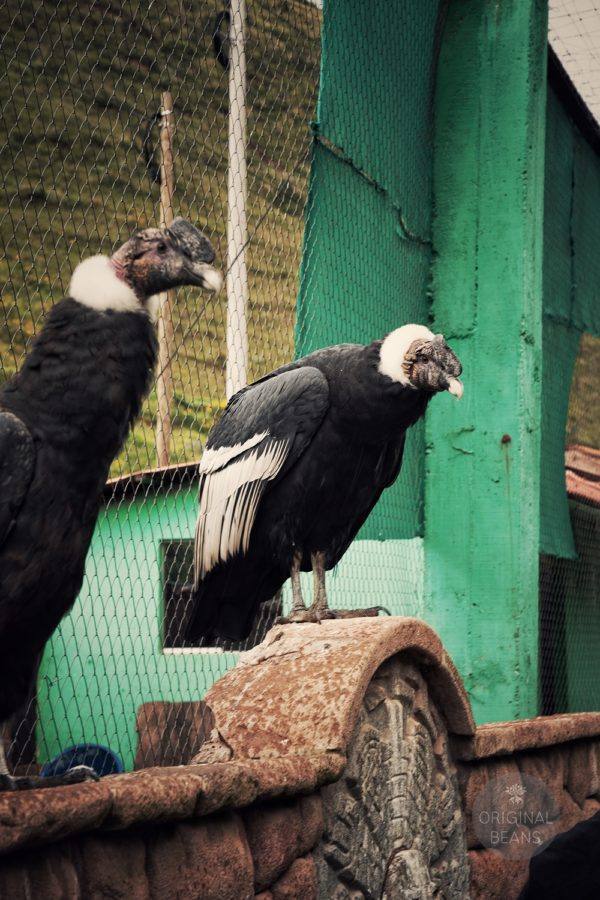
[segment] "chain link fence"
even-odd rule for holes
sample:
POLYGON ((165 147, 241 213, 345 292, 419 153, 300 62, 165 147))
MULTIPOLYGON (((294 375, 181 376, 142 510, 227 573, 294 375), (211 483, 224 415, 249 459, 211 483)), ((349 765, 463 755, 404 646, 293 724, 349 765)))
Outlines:
MULTIPOLYGON (((181 640, 197 507, 197 464, 207 434, 233 389, 318 346, 346 340, 371 340, 408 321, 427 321, 431 253, 433 89, 445 4, 429 3, 419 18, 408 8, 394 20, 378 16, 365 28, 364 3, 333 4, 323 35, 320 3, 296 0, 120 2, 97 0, 71 5, 28 0, 6 0, 0 79, 1 242, 0 381, 15 373, 51 305, 65 296, 72 270, 84 256, 111 251, 134 231, 174 214, 187 217, 211 238, 228 287, 216 297, 181 288, 171 302, 158 384, 163 376, 163 400, 154 388, 107 484, 79 599, 43 653, 35 692, 13 725, 10 761, 17 771, 29 771, 70 745, 101 744, 116 750, 126 768, 164 761, 159 741, 148 740, 140 758, 139 735, 160 732, 177 762, 187 734, 209 729, 201 705, 189 705, 237 660, 236 652, 258 643, 287 600, 283 595, 264 605, 246 643, 186 648, 181 640), (173 158, 171 212, 160 199, 166 185, 165 141, 173 158), (322 45, 328 56, 317 111, 322 45)), ((572 142, 556 108, 549 111, 544 287, 544 395, 542 449, 542 553, 540 569, 540 666, 542 711, 598 707, 596 676, 600 639, 597 503, 573 488, 568 507, 564 489, 564 443, 600 447, 598 396, 600 340, 570 318, 572 277, 561 272, 565 205, 577 206, 565 184, 573 183, 572 142), (565 388, 577 357, 569 407, 565 388)), ((423 495, 425 440, 421 424, 410 434, 401 482, 384 496, 351 549, 352 567, 329 576, 331 606, 355 605, 367 595, 403 614, 423 615, 423 495)), ((597 462, 586 451, 570 459, 576 476, 597 462)))
MULTIPOLYGON (((19 769, 49 758, 70 744, 93 741, 116 748, 129 768, 136 748, 135 716, 144 700, 197 696, 233 662, 229 654, 206 655, 191 672, 178 647, 182 584, 190 582, 192 538, 197 507, 195 470, 206 435, 225 403, 228 345, 248 345, 241 379, 253 380, 294 357, 295 310, 312 137, 309 125, 315 113, 319 77, 321 14, 319 4, 297 0, 192 3, 181 0, 125 4, 102 0, 70 4, 7 0, 0 49, 0 152, 3 179, 0 202, 2 300, 0 306, 0 380, 7 380, 19 367, 50 306, 66 295, 72 270, 82 258, 100 252, 109 253, 137 229, 174 214, 188 218, 211 238, 221 269, 229 268, 227 289, 215 296, 181 288, 172 300, 158 383, 168 367, 167 407, 152 392, 121 456, 115 461, 88 561, 81 598, 43 655, 36 694, 14 724, 10 760, 19 769), (164 138, 172 155, 172 210, 160 206, 167 177, 164 138), (226 233, 232 214, 228 172, 245 181, 235 184, 237 232, 226 233), (247 301, 243 322, 228 307, 227 294, 247 301)), ((259 640, 281 604, 276 600, 256 625, 247 646, 259 640)))
MULTIPOLYGON (((189 706, 238 659, 236 653, 258 642, 287 601, 285 593, 264 604, 247 642, 188 647, 181 640, 192 562, 192 541, 197 511, 197 464, 206 435, 233 389, 314 348, 344 341, 372 341, 406 321, 427 321, 427 281, 431 258, 432 100, 443 4, 428 3, 427 16, 416 17, 408 6, 390 20, 379 14, 366 29, 362 4, 335 7, 323 36, 321 3, 304 0, 254 0, 195 4, 173 0, 124 6, 104 0, 68 6, 8 0, 10 25, 0 45, 7 76, 1 84, 3 187, 0 211, 0 234, 3 246, 2 379, 16 371, 49 306, 64 296, 72 269, 85 255, 110 251, 134 230, 167 217, 171 187, 173 213, 190 219, 210 237, 227 277, 227 290, 213 298, 180 289, 170 304, 172 325, 162 318, 168 345, 157 383, 121 456, 114 463, 88 557, 84 584, 74 608, 49 641, 40 664, 35 696, 15 722, 9 760, 18 771, 48 760, 70 745, 101 744, 117 752, 126 768, 162 761, 156 729, 173 749, 191 726, 201 731, 203 708, 189 706), (328 49, 329 67, 321 76, 321 47, 328 49)), ((363 606, 367 598, 404 614, 422 614, 424 429, 421 422, 409 437, 402 482, 389 491, 328 583, 331 606, 363 606)))

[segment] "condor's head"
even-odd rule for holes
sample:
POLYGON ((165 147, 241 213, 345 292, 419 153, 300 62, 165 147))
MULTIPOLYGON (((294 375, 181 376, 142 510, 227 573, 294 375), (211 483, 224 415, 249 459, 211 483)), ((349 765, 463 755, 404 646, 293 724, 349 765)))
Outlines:
POLYGON ((166 229, 150 228, 136 233, 110 257, 95 256, 83 261, 74 271, 69 290, 70 297, 98 311, 146 311, 154 320, 157 310, 156 295, 178 286, 195 285, 215 293, 222 285, 222 276, 213 265, 215 253, 208 238, 184 218, 178 218, 166 229))
POLYGON ((463 393, 463 384, 458 379, 462 372, 461 363, 449 347, 441 334, 435 335, 426 326, 411 324, 397 329, 389 334, 383 341, 380 349, 379 372, 400 384, 430 393, 448 391, 460 400, 463 393))

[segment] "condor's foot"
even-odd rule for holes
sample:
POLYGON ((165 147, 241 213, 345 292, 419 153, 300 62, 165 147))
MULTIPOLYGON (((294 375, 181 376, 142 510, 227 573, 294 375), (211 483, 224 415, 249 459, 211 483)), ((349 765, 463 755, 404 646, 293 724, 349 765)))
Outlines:
POLYGON ((275 621, 275 625, 281 625, 297 623, 319 623, 327 619, 343 619, 367 617, 376 617, 381 610, 388 615, 391 613, 385 608, 381 606, 359 609, 336 609, 313 607, 294 610, 287 616, 278 617, 275 621))
POLYGON ((390 611, 385 607, 381 606, 375 606, 373 607, 358 609, 353 609, 327 610, 324 612, 332 614, 329 616, 323 616, 323 618, 352 618, 373 617, 377 617, 380 612, 384 612, 387 616, 391 615, 390 611))
POLYGON ((323 619, 330 618, 335 618, 335 611, 327 609, 319 609, 312 607, 309 608, 293 609, 288 616, 284 616, 278 617, 275 621, 275 625, 283 625, 297 623, 320 623, 323 619))
POLYGON ((74 767, 61 775, 44 777, 40 776, 14 776, 6 774, 0 774, 0 791, 17 791, 49 788, 77 784, 88 781, 99 781, 99 776, 93 769, 87 766, 82 765, 74 767))

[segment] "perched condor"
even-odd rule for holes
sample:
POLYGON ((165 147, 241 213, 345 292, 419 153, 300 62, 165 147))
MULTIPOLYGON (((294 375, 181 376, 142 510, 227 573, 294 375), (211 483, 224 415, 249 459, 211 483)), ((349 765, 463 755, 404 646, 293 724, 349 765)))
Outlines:
POLYGON ((293 606, 288 621, 306 622, 336 615, 327 606, 324 573, 338 563, 383 491, 396 480, 400 470, 407 429, 423 415, 433 394, 445 390, 462 397, 461 364, 442 338, 421 325, 407 325, 368 346, 346 344, 323 349, 279 369, 236 394, 209 435, 200 467, 199 513, 195 541, 195 575, 185 630, 186 643, 209 643, 216 637, 242 641, 249 633, 259 604, 271 598, 291 575, 293 606), (299 572, 313 570, 316 588, 311 608, 304 608, 299 572))
MULTIPOLYGON (((42 648, 76 598, 82 584, 85 559, 97 517, 102 492, 112 461, 120 450, 152 382, 157 350, 154 323, 157 307, 156 294, 180 285, 197 285, 212 291, 220 289, 221 275, 212 266, 215 255, 208 239, 188 222, 177 218, 167 230, 149 229, 137 233, 110 258, 98 255, 82 262, 73 273, 68 297, 53 306, 20 371, 0 390, 0 726, 4 726, 28 697, 42 648)), ((0 739, 0 788, 13 789, 57 783, 56 779, 14 778, 8 772, 3 745, 0 739)), ((92 773, 82 767, 69 773, 67 780, 76 781, 92 773)))

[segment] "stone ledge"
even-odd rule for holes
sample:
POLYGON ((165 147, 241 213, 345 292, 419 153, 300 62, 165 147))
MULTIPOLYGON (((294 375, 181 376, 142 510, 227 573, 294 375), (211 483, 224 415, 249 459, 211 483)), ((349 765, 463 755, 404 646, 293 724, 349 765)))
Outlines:
POLYGON ((122 775, 104 777, 100 782, 18 793, 0 793, 0 855, 9 854, 21 848, 50 843, 81 832, 124 829, 134 825, 192 820, 221 810, 244 807, 259 801, 311 793, 322 785, 338 779, 346 763, 343 754, 321 754, 314 756, 290 755, 281 759, 271 759, 267 762, 243 761, 149 769, 122 775))
POLYGON ((520 751, 544 748, 582 739, 600 736, 600 712, 558 714, 515 721, 485 724, 477 727, 475 734, 470 736, 451 735, 452 752, 455 759, 465 761, 478 760, 494 756, 508 755, 520 751))
POLYGON ((212 712, 218 733, 236 759, 263 759, 283 757, 292 753, 318 754, 344 751, 355 724, 366 688, 377 669, 388 659, 400 653, 410 654, 421 668, 431 691, 445 717, 448 732, 470 737, 475 731, 471 708, 460 677, 436 633, 420 620, 401 617, 328 620, 321 623, 278 626, 270 630, 262 644, 242 656, 238 665, 223 676, 208 692, 205 699, 212 712))

